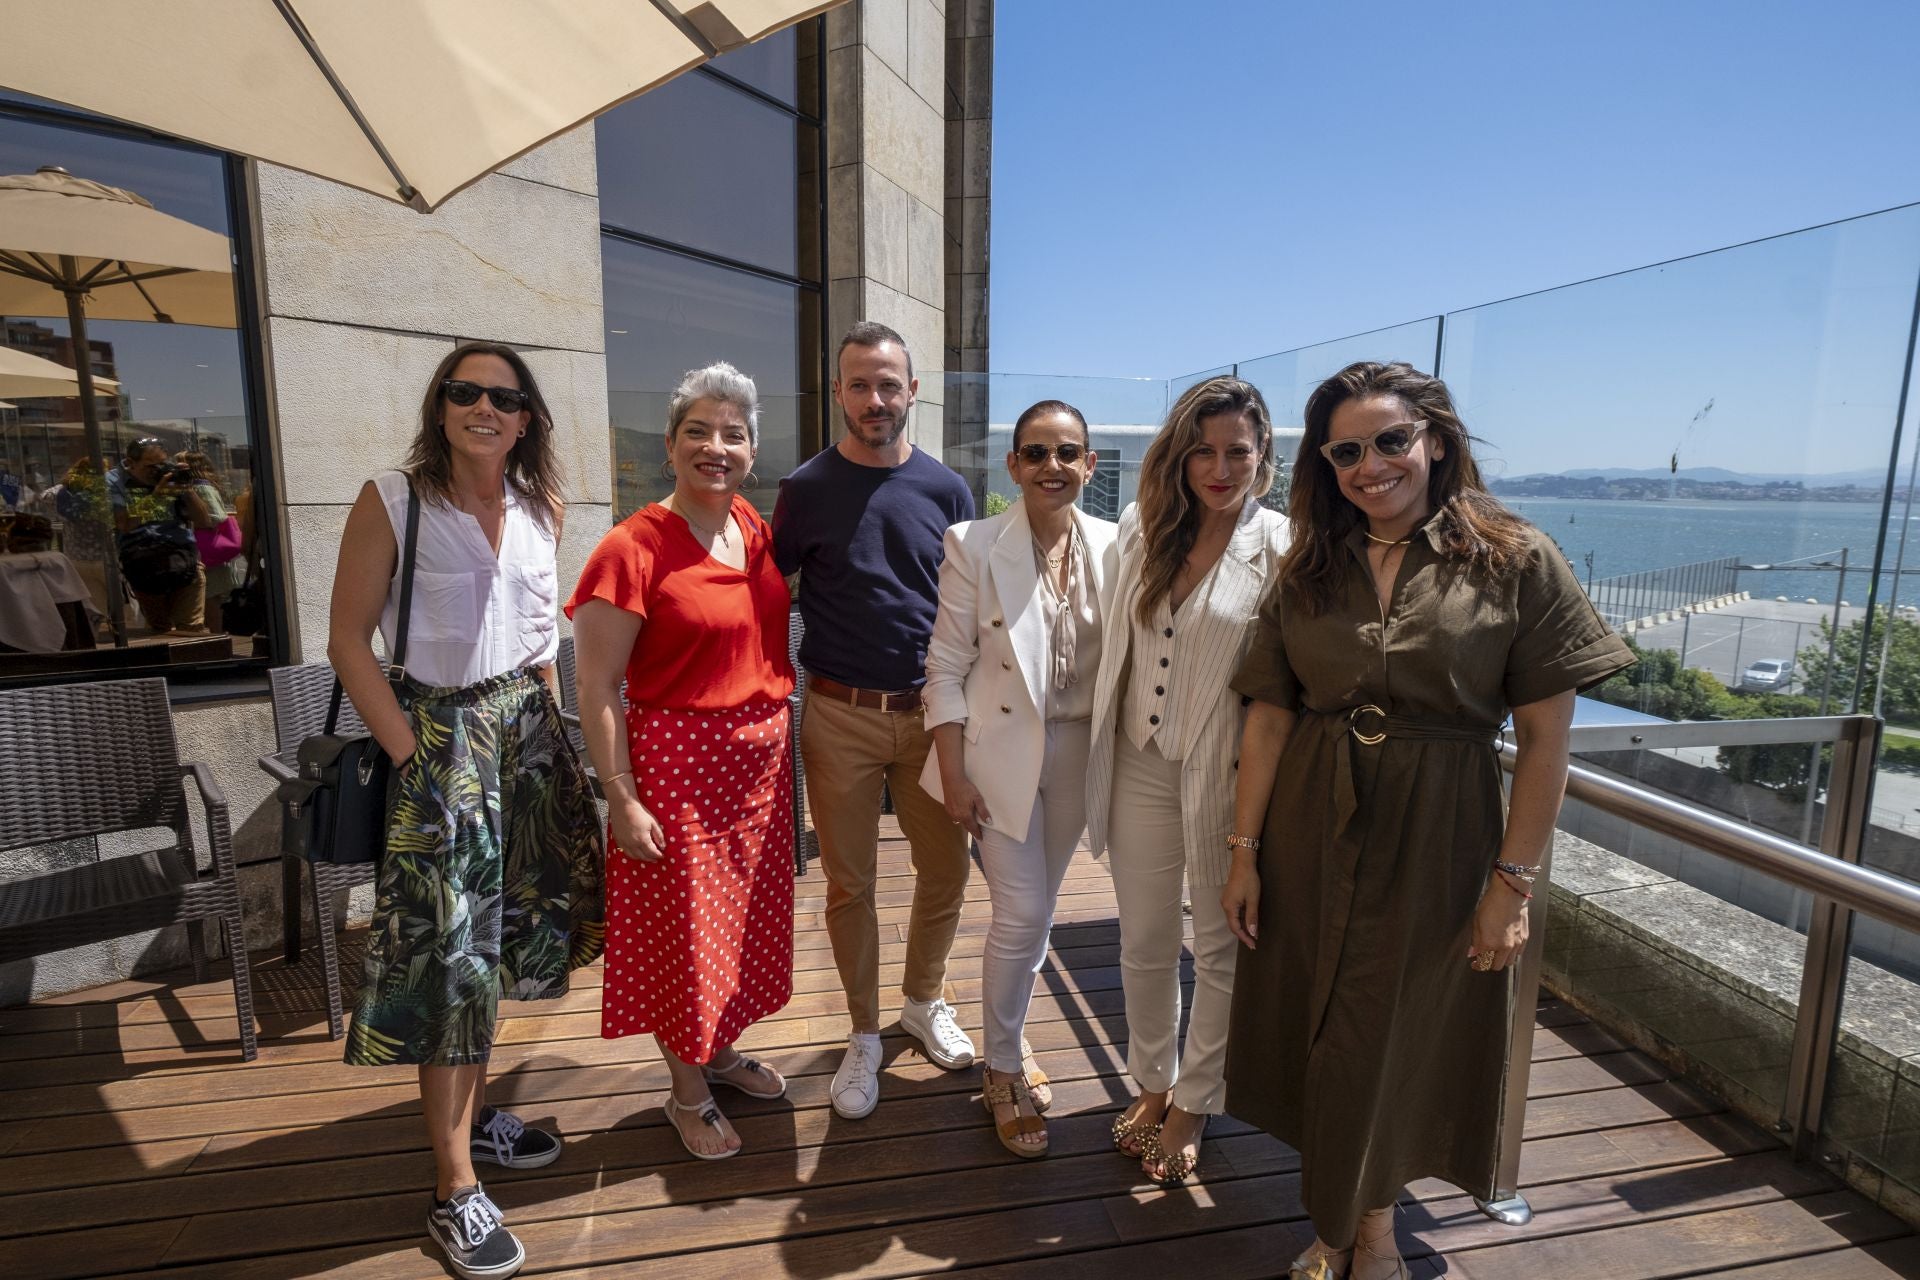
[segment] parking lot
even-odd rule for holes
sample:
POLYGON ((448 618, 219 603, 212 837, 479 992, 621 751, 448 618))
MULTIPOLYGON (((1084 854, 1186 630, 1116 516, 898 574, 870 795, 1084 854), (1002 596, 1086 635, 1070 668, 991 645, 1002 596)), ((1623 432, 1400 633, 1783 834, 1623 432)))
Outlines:
MULTIPOLYGON (((1670 649, 1681 653, 1683 665, 1707 671, 1729 687, 1736 686, 1740 672, 1759 659, 1789 659, 1795 662, 1794 680, 1782 692, 1809 692, 1802 687, 1799 654, 1806 647, 1821 643, 1820 622, 1833 619, 1832 605, 1749 600, 1719 611, 1697 613, 1674 622, 1643 629, 1634 635, 1635 642, 1646 649, 1670 649)), ((1862 607, 1849 607, 1840 609, 1842 627, 1864 616, 1862 607)))

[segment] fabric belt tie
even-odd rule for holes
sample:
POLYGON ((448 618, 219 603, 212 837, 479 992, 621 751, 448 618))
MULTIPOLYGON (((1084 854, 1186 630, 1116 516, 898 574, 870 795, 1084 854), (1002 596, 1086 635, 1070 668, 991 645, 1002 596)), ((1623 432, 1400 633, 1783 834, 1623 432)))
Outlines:
POLYGON ((1347 744, 1334 743, 1335 772, 1336 834, 1344 834, 1359 806, 1354 764, 1355 753, 1378 747, 1389 740, 1455 741, 1493 745, 1499 740, 1497 732, 1448 722, 1392 715, 1377 706, 1368 704, 1358 707, 1324 711, 1308 710, 1307 714, 1321 718, 1321 731, 1330 739, 1349 737, 1347 744))
POLYGON ((1362 850, 1350 829, 1358 807, 1355 754, 1376 749, 1391 740, 1467 742, 1492 747, 1499 739, 1495 730, 1442 721, 1392 715, 1368 703, 1359 707, 1304 711, 1306 717, 1316 717, 1333 753, 1335 769, 1335 820, 1332 864, 1322 909, 1330 929, 1317 969, 1312 1000, 1310 1044, 1317 1040, 1331 999, 1334 976, 1344 946, 1347 920, 1351 910, 1355 871, 1362 850))
POLYGON ((826 677, 808 673, 807 688, 838 701, 862 708, 878 710, 887 713, 900 713, 920 710, 922 703, 922 690, 916 687, 904 690, 884 691, 853 687, 826 677))

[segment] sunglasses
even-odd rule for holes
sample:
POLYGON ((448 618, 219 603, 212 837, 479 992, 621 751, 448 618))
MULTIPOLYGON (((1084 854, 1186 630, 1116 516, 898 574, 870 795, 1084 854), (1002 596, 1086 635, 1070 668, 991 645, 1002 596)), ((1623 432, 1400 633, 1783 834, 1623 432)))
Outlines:
POLYGON ((485 386, 469 381, 448 379, 441 384, 441 390, 448 401, 457 406, 465 407, 475 404, 484 392, 496 410, 510 414, 518 413, 528 408, 529 398, 525 392, 510 387, 485 386))
POLYGON ((1091 451, 1079 444, 1068 442, 1051 446, 1035 442, 1023 445, 1016 452, 1024 463, 1035 466, 1043 465, 1052 457, 1057 457, 1063 465, 1072 466, 1091 451))
POLYGON ((1369 447, 1383 457, 1400 457, 1409 453, 1417 437, 1428 425, 1425 419, 1383 427, 1368 437, 1329 442, 1320 446, 1320 452, 1337 469, 1344 471, 1357 466, 1363 459, 1369 447))

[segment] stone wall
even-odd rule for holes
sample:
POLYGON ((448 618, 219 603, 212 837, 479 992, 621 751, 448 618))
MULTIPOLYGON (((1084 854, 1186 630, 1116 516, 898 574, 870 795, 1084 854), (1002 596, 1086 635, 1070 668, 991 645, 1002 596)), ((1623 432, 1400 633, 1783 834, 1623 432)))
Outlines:
MULTIPOLYGON (((947 6, 967 0, 853 0, 825 14, 827 37, 828 286, 826 339, 830 349, 853 322, 866 318, 889 325, 906 338, 920 388, 908 437, 918 446, 944 456, 944 427, 947 282, 947 6)), ((829 423, 829 442, 839 434, 838 420, 829 423)))
POLYGON ((949 464, 979 478, 976 502, 984 502, 988 414, 990 214, 994 0, 949 0, 946 79, 946 361, 945 443, 949 464))

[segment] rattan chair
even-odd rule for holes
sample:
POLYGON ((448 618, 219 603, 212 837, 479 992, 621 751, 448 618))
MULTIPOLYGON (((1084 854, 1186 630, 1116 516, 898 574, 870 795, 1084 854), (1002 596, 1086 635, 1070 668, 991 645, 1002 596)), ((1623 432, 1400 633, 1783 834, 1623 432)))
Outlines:
MULTIPOLYGON (((281 856, 283 935, 286 962, 298 962, 302 949, 301 927, 306 907, 301 898, 302 867, 306 868, 326 996, 330 1037, 337 1040, 345 1034, 333 909, 339 895, 375 879, 377 862, 344 864, 313 862, 284 849, 281 856)), ((334 669, 324 662, 274 669, 269 673, 276 734, 277 753, 260 757, 259 766, 279 782, 297 776, 296 752, 303 739, 323 732, 334 680, 334 669)), ((351 734, 365 733, 364 725, 349 699, 344 699, 336 732, 351 734)))
POLYGON ((209 967, 202 921, 217 920, 224 926, 243 1060, 253 1060, 257 1051, 252 992, 226 798, 206 765, 180 762, 165 680, 137 679, 0 692, 0 851, 162 827, 173 834, 171 846, 124 856, 100 857, 96 841, 91 862, 0 883, 0 962, 16 960, 183 923, 197 980, 207 981, 209 967), (203 805, 211 866, 202 869, 196 852, 184 784, 191 777, 203 805))

